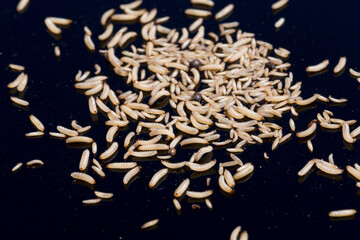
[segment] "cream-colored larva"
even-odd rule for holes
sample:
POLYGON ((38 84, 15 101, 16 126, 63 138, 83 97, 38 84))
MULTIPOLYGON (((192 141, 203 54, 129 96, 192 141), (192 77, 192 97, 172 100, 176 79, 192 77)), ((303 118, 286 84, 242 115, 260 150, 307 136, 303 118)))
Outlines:
POLYGON ((181 146, 183 146, 191 144, 208 144, 208 141, 207 141, 202 138, 189 138, 182 140, 180 143, 181 146))
POLYGON ((57 46, 54 47, 54 52, 55 56, 59 58, 61 56, 61 52, 59 47, 57 46))
POLYGON ((127 148, 129 145, 132 139, 135 135, 135 133, 134 132, 130 132, 126 137, 124 141, 124 148, 127 148))
POLYGON ((145 127, 151 129, 164 129, 166 128, 165 125, 161 124, 162 123, 158 123, 144 122, 140 121, 139 124, 140 125, 143 127, 145 127))
POLYGON ((356 77, 360 77, 360 72, 355 71, 354 69, 350 68, 349 71, 351 75, 356 77))
POLYGON ((211 146, 206 146, 208 147, 204 147, 200 149, 199 149, 195 156, 195 161, 197 161, 201 159, 203 155, 212 151, 213 149, 213 147, 211 146))
POLYGON ((100 198, 96 198, 94 199, 87 199, 82 201, 83 204, 86 205, 91 205, 96 204, 102 201, 101 200, 100 198))
POLYGON ((310 152, 313 152, 313 145, 310 139, 309 141, 308 139, 307 144, 308 148, 310 152))
POLYGON ((29 102, 25 100, 21 99, 20 98, 11 96, 10 98, 13 103, 14 101, 14 103, 19 105, 25 107, 29 106, 29 102))
POLYGON ((90 124, 89 126, 81 127, 83 128, 77 129, 77 130, 79 134, 83 134, 87 132, 91 129, 91 128, 90 124))
POLYGON ((104 123, 108 126, 116 126, 120 127, 127 126, 129 122, 130 121, 111 120, 109 120, 104 123))
POLYGON ((346 167, 347 171, 354 177, 359 181, 360 181, 360 171, 359 171, 355 168, 349 165, 347 166, 346 167))
POLYGON ((273 9, 271 10, 276 10, 280 9, 285 6, 288 2, 290 0, 280 0, 272 4, 271 8, 273 9))
POLYGON ((77 89, 91 89, 95 87, 96 87, 101 84, 101 81, 85 81, 83 82, 77 83, 73 86, 77 89))
POLYGON ((233 191, 234 190, 230 187, 228 185, 225 181, 225 179, 224 175, 220 175, 222 176, 219 176, 218 182, 220 187, 224 192, 228 193, 232 193, 233 191))
POLYGON ((150 131, 149 136, 153 137, 152 136, 164 135, 168 136, 173 139, 175 138, 175 134, 171 131, 168 129, 153 129, 155 130, 151 130, 151 133, 150 131))
POLYGON ((113 197, 113 193, 109 193, 98 191, 94 191, 94 193, 97 197, 105 199, 108 199, 113 197))
POLYGON ((16 164, 12 169, 12 171, 13 173, 19 170, 23 165, 24 164, 20 162, 16 164))
POLYGON ((283 17, 281 18, 275 22, 274 26, 276 27, 274 28, 278 28, 277 29, 281 27, 282 27, 285 22, 285 18, 283 17))
POLYGON ((126 185, 130 182, 133 177, 134 177, 140 172, 141 168, 142 167, 138 166, 136 167, 135 167, 126 173, 123 179, 124 186, 125 185, 126 185))
POLYGON ((170 169, 178 169, 184 167, 186 162, 184 161, 176 163, 173 163, 162 160, 161 163, 166 167, 170 169))
POLYGON ((206 10, 194 9, 189 8, 191 9, 185 9, 185 14, 190 16, 197 17, 206 17, 211 15, 211 12, 206 10))
POLYGON ((100 168, 96 166, 92 166, 91 168, 93 169, 96 174, 97 174, 102 178, 104 178, 106 176, 104 172, 100 168))
POLYGON ((101 17, 100 21, 101 25, 104 25, 102 26, 106 25, 107 22, 110 17, 115 13, 115 9, 111 8, 113 9, 110 9, 104 12, 102 16, 101 17))
POLYGON ((108 158, 115 154, 115 152, 116 152, 118 148, 118 144, 117 142, 113 142, 111 146, 99 156, 99 159, 103 160, 108 158))
POLYGON ((336 217, 334 218, 341 217, 346 217, 353 216, 358 212, 354 209, 344 209, 342 210, 336 210, 329 212, 329 217, 336 217))
POLYGON ((300 100, 296 99, 295 102, 296 104, 301 106, 306 105, 308 105, 316 101, 318 97, 319 96, 315 94, 315 95, 312 96, 312 97, 305 99, 301 100, 303 99, 300 100))
POLYGON ((137 166, 137 163, 135 162, 115 162, 107 164, 106 168, 116 170, 124 170, 131 169, 137 166))
POLYGON ((208 190, 200 192, 192 191, 186 191, 186 195, 191 198, 198 198, 196 199, 206 198, 212 195, 213 191, 214 190, 208 190))
POLYGON ((309 161, 308 162, 298 173, 298 176, 303 176, 307 174, 313 166, 315 163, 315 162, 313 159, 309 161))
POLYGON ((17 64, 10 64, 7 66, 9 66, 11 70, 23 72, 22 71, 26 70, 25 69, 25 67, 17 64))
POLYGON ((86 26, 85 25, 84 30, 85 34, 92 36, 92 31, 86 26))
POLYGON ((17 90, 20 92, 24 91, 27 85, 28 81, 28 76, 26 73, 19 83, 18 87, 17 85, 17 90))
POLYGON ((205 200, 205 203, 209 209, 210 210, 214 209, 213 208, 213 206, 211 202, 207 197, 205 200))
POLYGON ((152 188, 154 188, 159 181, 164 177, 167 175, 168 171, 168 169, 166 168, 164 168, 160 170, 154 174, 149 183, 149 187, 152 188))
POLYGON ((343 171, 343 170, 336 167, 336 165, 333 165, 322 160, 315 160, 316 167, 323 171, 324 172, 331 175, 337 175, 342 173, 343 171))
POLYGON ((227 6, 222 9, 217 13, 216 12, 215 19, 219 21, 220 20, 229 15, 230 15, 234 8, 234 4, 228 4, 227 6))
POLYGON ((174 193, 175 198, 176 197, 180 197, 185 193, 188 188, 190 184, 190 179, 188 178, 184 180, 181 183, 176 189, 174 193))
POLYGON ((111 102, 114 106, 116 106, 120 104, 119 100, 116 95, 114 91, 110 89, 108 95, 109 98, 111 102))
POLYGON ((94 74, 97 75, 101 73, 101 66, 97 64, 94 64, 95 71, 94 74))
POLYGON ((351 137, 355 138, 360 135, 360 126, 359 126, 350 133, 351 137))
POLYGON ((129 42, 129 40, 134 38, 138 35, 137 34, 136 32, 127 32, 127 33, 123 35, 119 42, 119 46, 122 47, 126 44, 125 43, 129 42))
POLYGON ((142 151, 144 152, 136 151, 131 151, 130 154, 131 156, 143 158, 141 157, 149 157, 157 155, 157 151, 142 151))
POLYGON ((338 64, 336 65, 334 69, 334 73, 337 74, 343 70, 346 64, 346 57, 341 57, 339 60, 338 64))
POLYGON ((85 34, 84 37, 84 41, 86 46, 90 51, 94 51, 95 49, 95 45, 91 38, 91 35, 87 34, 85 34))
POLYGON ((154 226, 158 224, 159 220, 160 219, 156 219, 149 221, 145 223, 141 226, 141 229, 147 229, 154 226))
POLYGON ((159 150, 158 151, 164 150, 168 150, 169 148, 169 146, 165 144, 149 144, 151 145, 146 145, 140 146, 139 145, 138 150, 143 151, 159 150))
POLYGON ((237 240, 239 235, 241 231, 241 226, 237 226, 232 232, 230 236, 230 240, 237 240))
POLYGON ((21 73, 17 76, 15 80, 9 83, 8 83, 7 87, 10 88, 15 88, 19 85, 22 80, 22 79, 25 75, 23 72, 21 73))
POLYGON ((278 96, 266 96, 265 99, 267 102, 281 102, 286 100, 290 97, 287 95, 280 95, 278 96))
POLYGON ((85 97, 86 96, 90 96, 94 95, 98 93, 102 90, 103 86, 103 84, 102 83, 98 83, 96 86, 84 92, 85 97))
POLYGON ((237 106, 237 110, 242 114, 251 119, 257 120, 259 121, 263 120, 263 116, 262 116, 255 112, 243 106, 239 106, 238 108, 237 106))
POLYGON ((103 41, 109 38, 113 32, 114 26, 113 24, 108 24, 106 28, 102 34, 98 36, 98 39, 101 41, 103 41))
POLYGON ((292 132, 293 130, 293 133, 296 129, 294 120, 293 120, 291 117, 289 121, 289 125, 291 129, 292 132))
POLYGON ((94 178, 89 175, 85 173, 77 172, 72 172, 71 175, 71 177, 77 180, 80 180, 88 183, 92 185, 94 185, 96 183, 94 178))
POLYGON ((244 164, 244 165, 237 169, 237 173, 233 175, 234 180, 238 180, 252 173, 254 169, 254 167, 251 163, 248 163, 244 164))
POLYGON ((273 143, 271 148, 273 152, 275 150, 276 150, 279 144, 280 140, 280 139, 278 136, 277 139, 276 137, 273 143))
POLYGON ((147 23, 151 21, 153 21, 157 14, 157 9, 155 8, 153 9, 149 12, 147 12, 140 17, 140 22, 143 24, 147 23))
POLYGON ((191 4, 195 4, 195 5, 197 4, 206 6, 211 7, 213 7, 215 3, 211 0, 191 0, 191 2, 190 0, 191 4))
POLYGON ((229 170, 225 169, 224 171, 224 175, 225 181, 229 187, 235 187, 235 182, 232 175, 229 170))
POLYGON ((101 170, 103 169, 100 163, 99 163, 94 157, 92 161, 95 166, 101 170))
POLYGON ((160 141, 161 137, 160 135, 158 136, 157 136, 149 140, 137 140, 136 143, 138 143, 140 145, 148 145, 158 143, 156 142, 160 141))
POLYGON ((87 149, 83 151, 79 164, 79 170, 82 171, 86 170, 88 166, 89 163, 90 151, 87 149))
POLYGON ((247 231, 243 231, 240 235, 240 236, 239 240, 248 240, 248 232, 247 231))
POLYGON ((129 3, 123 4, 120 5, 120 9, 124 10, 127 9, 131 9, 129 10, 135 9, 141 5, 142 4, 142 0, 136 0, 129 3))
POLYGON ((89 99, 89 109, 92 114, 97 114, 97 108, 95 99, 92 95, 89 99))
POLYGON ((16 9, 18 13, 22 13, 28 6, 30 2, 30 0, 20 0, 17 5, 16 9))
POLYGON ((189 162, 185 162, 185 165, 189 167, 192 170, 198 172, 202 172, 206 171, 210 169, 216 164, 216 160, 214 158, 214 160, 207 162, 209 163, 204 164, 200 164, 189 162))
POLYGON ((67 136, 65 134, 56 132, 49 132, 50 136, 57 138, 64 138, 67 136))
POLYGON ((68 144, 75 143, 93 143, 93 139, 89 137, 83 136, 77 136, 73 137, 70 137, 66 139, 66 143, 68 144))
POLYGON ((203 18, 199 18, 193 22, 189 27, 189 31, 192 32, 193 32, 201 26, 203 22, 203 18))
POLYGON ((212 125, 213 123, 213 121, 207 117, 204 116, 197 112, 192 112, 192 117, 193 115, 197 122, 198 121, 200 123, 208 125, 212 125))
POLYGON ((287 134, 281 138, 280 137, 279 144, 280 144, 288 140, 288 138, 289 140, 292 135, 292 133, 289 133, 287 134))
POLYGON ((315 94, 316 97, 317 95, 317 100, 325 102, 329 102, 329 99, 319 94, 315 94))
POLYGON ((88 78, 88 76, 89 76, 91 72, 89 71, 87 71, 82 74, 82 72, 83 71, 79 70, 75 78, 76 83, 77 82, 81 82, 88 78))
POLYGON ((177 211, 180 211, 181 209, 181 205, 179 201, 175 198, 173 199, 173 203, 177 211))
POLYGON ((339 124, 331 124, 323 122, 320 122, 320 124, 323 128, 330 129, 337 129, 341 127, 341 125, 339 124))
POLYGON ((328 66, 329 62, 329 60, 327 59, 318 64, 310 66, 309 65, 306 69, 307 72, 316 72, 320 71, 324 69, 328 66))
POLYGON ((299 132, 296 133, 296 136, 300 138, 304 138, 309 136, 315 132, 317 127, 317 125, 315 121, 313 122, 311 122, 309 127, 306 130, 299 132))
POLYGON ((42 161, 38 159, 33 159, 35 160, 28 161, 26 164, 26 165, 31 167, 32 166, 40 166, 44 165, 43 161, 42 161))
POLYGON ((41 121, 36 117, 34 115, 30 115, 29 117, 31 122, 35 127, 38 131, 44 131, 45 128, 41 121))
POLYGON ((360 188, 360 182, 358 182, 357 181, 356 186, 360 188))
POLYGON ((58 17, 49 17, 49 18, 54 24, 63 25, 70 25, 72 22, 72 20, 70 19, 58 17))
POLYGON ((348 101, 348 100, 344 98, 338 99, 331 96, 328 97, 332 102, 337 103, 343 103, 348 101))
POLYGON ((138 16, 130 14, 115 14, 111 16, 111 20, 121 22, 128 21, 132 21, 137 19, 138 17, 138 16))
POLYGON ((208 65, 203 65, 200 67, 199 68, 200 71, 207 71, 205 70, 212 71, 222 71, 224 70, 224 66, 220 64, 206 64, 208 65))
MULTIPOLYGON (((164 96, 169 96, 170 94, 169 92, 165 90, 163 90, 156 92, 149 100, 149 105, 153 105, 157 100, 164 96)), ((159 67, 163 68, 160 66, 159 66, 159 67)))
POLYGON ((158 18, 154 21, 158 24, 165 23, 169 21, 170 17, 168 16, 166 16, 164 17, 158 18))
POLYGON ((118 130, 118 127, 116 126, 112 126, 107 132, 106 137, 106 141, 110 143, 111 142, 113 142, 114 138, 115 135, 118 130))
POLYGON ((65 134, 65 135, 73 137, 78 136, 78 132, 74 130, 69 129, 59 125, 58 127, 57 125, 57 130, 61 133, 65 134))
POLYGON ((55 25, 51 19, 47 17, 46 19, 45 17, 45 22, 44 20, 46 26, 50 32, 56 35, 57 35, 61 34, 62 30, 58 27, 55 25))
POLYGON ((342 132, 343 138, 346 142, 350 143, 354 143, 355 141, 355 139, 351 136, 350 132, 350 128, 348 123, 347 122, 343 122, 342 127, 342 132))
POLYGON ((25 136, 30 138, 33 137, 39 137, 44 135, 44 132, 38 131, 34 131, 36 132, 30 132, 25 134, 25 136))
POLYGON ((123 112, 132 118, 136 120, 138 119, 138 116, 135 111, 125 105, 121 105, 120 107, 123 112))

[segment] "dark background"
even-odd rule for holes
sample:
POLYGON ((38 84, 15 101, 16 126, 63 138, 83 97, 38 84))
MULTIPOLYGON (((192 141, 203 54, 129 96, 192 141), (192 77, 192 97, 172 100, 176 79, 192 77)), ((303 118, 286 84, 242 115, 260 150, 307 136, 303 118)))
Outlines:
MULTIPOLYGON (((212 197, 213 211, 209 211, 203 202, 200 210, 194 211, 185 198, 182 202, 182 214, 178 217, 172 202, 173 191, 182 180, 190 175, 189 171, 183 174, 171 174, 155 191, 147 188, 151 175, 163 166, 157 161, 138 163, 143 167, 141 176, 125 190, 122 183, 123 173, 108 173, 104 182, 97 178, 97 190, 114 192, 113 201, 90 207, 83 206, 81 200, 94 197, 92 191, 82 185, 72 184, 70 173, 77 170, 82 150, 66 148, 64 141, 52 139, 47 135, 38 139, 25 139, 24 134, 34 130, 28 118, 28 114, 34 114, 45 123, 46 131, 56 131, 56 125, 70 126, 71 120, 76 119, 83 126, 91 124, 93 129, 87 135, 96 139, 100 153, 106 148, 104 118, 100 113, 98 123, 91 122, 86 97, 73 90, 74 77, 79 69, 94 71, 94 64, 98 63, 109 78, 108 82, 113 89, 128 89, 122 79, 114 75, 106 61, 97 53, 89 53, 83 43, 83 28, 86 24, 96 36, 103 32, 99 21, 103 12, 110 8, 117 8, 121 1, 82 0, 72 1, 41 1, 32 0, 26 12, 20 15, 15 10, 17 1, 2 0, 0 12, 0 68, 1 74, 0 95, 2 111, 0 133, 1 138, 0 161, 0 226, 2 239, 79 239, 228 239, 232 230, 239 224, 248 231, 251 239, 358 239, 359 218, 343 221, 329 221, 328 212, 337 209, 353 208, 360 210, 359 194, 354 181, 345 173, 338 179, 319 175, 316 169, 304 182, 299 183, 297 172, 313 157, 326 159, 330 152, 334 154, 335 163, 342 168, 359 161, 359 140, 351 147, 344 145, 340 132, 326 132, 319 129, 313 141, 314 153, 310 153, 305 144, 300 144, 295 137, 275 151, 271 152, 271 143, 249 146, 240 157, 244 162, 252 162, 255 166, 255 172, 249 180, 236 186, 236 193, 232 197, 224 196, 218 188, 216 178, 212 179, 211 186, 215 191, 212 197), (6 84, 18 76, 7 67, 10 62, 24 65, 29 76, 28 88, 24 98, 30 102, 30 112, 12 106, 6 84), (63 29, 62 40, 57 40, 47 33, 43 20, 48 16, 68 17, 74 20, 71 29, 63 29), (26 162, 34 158, 42 159, 46 165, 37 169, 23 168, 13 175, 11 168, 18 162, 26 162), (139 227, 145 222, 155 218, 161 219, 156 230, 142 232, 139 227), (61 48, 61 58, 57 61, 53 49, 53 43, 61 48), (264 150, 271 158, 266 162, 263 157, 264 150)), ((316 103, 316 107, 302 112, 296 121, 297 129, 305 129, 309 122, 325 109, 332 110, 337 118, 359 120, 359 106, 360 98, 358 81, 349 76, 348 69, 340 76, 334 77, 332 70, 341 56, 346 56, 348 60, 347 66, 360 71, 358 22, 360 1, 333 1, 317 0, 290 1, 289 6, 278 13, 271 13, 272 0, 244 0, 239 1, 216 1, 213 14, 230 2, 235 4, 235 11, 226 21, 239 21, 241 30, 255 33, 257 39, 270 42, 276 47, 285 47, 291 51, 290 61, 295 81, 303 81, 302 94, 304 99, 317 92, 325 96, 344 97, 350 99, 344 106, 316 103), (306 76, 305 67, 320 62, 327 58, 331 61, 329 71, 321 75, 310 78, 306 76), (273 24, 281 17, 287 18, 284 26, 277 32, 273 24)), ((170 15, 172 20, 164 26, 181 28, 188 25, 194 20, 184 17, 184 10, 190 6, 189 1, 163 1, 147 1, 142 5, 148 9, 158 8, 158 17, 170 15)), ((204 189, 206 177, 192 179, 192 189, 204 189)), ((188 159, 194 150, 178 150, 177 159, 188 159)), ((204 24, 208 32, 218 30, 214 20, 205 20, 204 24)), ((278 123, 284 125, 284 133, 289 132, 288 120, 291 115, 287 113, 278 123)), ((218 159, 229 158, 225 150, 215 150, 214 157, 218 159)), ((128 131, 120 132, 117 140, 121 146, 128 131)), ((121 147, 118 156, 119 160, 125 151, 121 147)))

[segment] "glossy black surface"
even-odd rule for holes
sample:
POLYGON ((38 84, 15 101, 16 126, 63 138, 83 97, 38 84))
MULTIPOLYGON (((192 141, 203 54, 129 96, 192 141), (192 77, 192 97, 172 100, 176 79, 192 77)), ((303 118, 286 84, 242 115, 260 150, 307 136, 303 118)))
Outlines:
MULTIPOLYGON (((211 184, 215 191, 212 197, 213 211, 209 211, 203 202, 200 210, 191 210, 191 203, 182 202, 182 214, 178 217, 172 202, 173 189, 191 172, 172 174, 155 190, 148 189, 148 183, 153 173, 163 167, 156 161, 138 163, 143 167, 141 177, 134 181, 126 191, 122 183, 122 173, 108 173, 105 181, 98 179, 97 190, 114 192, 113 201, 90 207, 83 206, 81 200, 93 197, 93 193, 87 187, 73 183, 69 173, 76 171, 82 150, 66 148, 64 141, 52 139, 47 135, 38 139, 25 139, 24 134, 34 130, 27 116, 33 113, 45 123, 46 131, 55 131, 58 124, 70 127, 71 120, 76 119, 82 125, 93 125, 88 135, 96 139, 100 152, 106 148, 104 118, 100 113, 98 123, 92 122, 85 97, 73 90, 74 77, 78 70, 92 70, 95 63, 100 64, 112 89, 129 89, 121 78, 115 76, 106 61, 97 53, 88 53, 83 42, 83 26, 89 26, 95 36, 103 32, 99 20, 103 12, 110 8, 118 8, 120 1, 83 0, 73 1, 32 1, 26 12, 20 15, 15 12, 17 1, 2 0, 0 12, 0 41, 1 105, 2 111, 0 133, 1 138, 0 165, 0 227, 3 239, 96 239, 228 239, 232 230, 239 224, 248 231, 251 239, 358 239, 359 218, 343 221, 330 221, 327 214, 330 210, 348 208, 360 209, 360 203, 355 181, 344 174, 338 178, 324 176, 316 170, 300 184, 297 173, 310 158, 326 158, 332 152, 336 162, 341 168, 359 161, 359 140, 351 147, 344 145, 340 132, 326 132, 319 129, 313 141, 314 153, 308 151, 306 144, 301 143, 294 137, 275 151, 271 152, 271 143, 249 146, 240 157, 244 162, 252 162, 255 166, 255 172, 249 180, 237 186, 233 197, 222 195, 213 176, 211 184), (6 84, 18 76, 7 68, 10 62, 24 65, 29 76, 29 83, 24 98, 30 102, 30 112, 12 106, 6 84), (48 16, 68 17, 74 20, 71 29, 63 29, 62 40, 57 40, 47 33, 43 20, 48 16), (25 162, 35 158, 42 159, 46 164, 37 170, 24 168, 14 174, 10 170, 17 162, 25 162), (140 231, 140 225, 154 218, 160 218, 159 227, 151 231, 140 231), (53 43, 59 46, 62 54, 59 61, 54 55, 53 43), (264 150, 271 156, 267 162, 263 157, 264 150)), ((360 1, 314 1, 310 0, 290 1, 289 6, 276 14, 271 12, 271 1, 261 0, 233 1, 236 10, 226 21, 239 21, 241 30, 256 33, 256 38, 291 50, 290 61, 295 81, 303 81, 302 94, 304 98, 311 96, 316 92, 326 96, 342 97, 350 99, 344 106, 316 103, 315 108, 301 112, 296 123, 297 129, 305 129, 308 123, 321 111, 329 108, 338 118, 359 120, 360 100, 359 83, 349 75, 348 70, 335 77, 332 70, 341 55, 348 58, 347 66, 360 70, 358 23, 360 19, 358 12, 360 1), (331 61, 329 71, 319 76, 307 77, 304 70, 306 66, 320 62, 327 58, 331 61), (284 26, 277 32, 273 23, 281 17, 287 18, 284 26)), ((147 9, 158 8, 158 16, 172 16, 167 26, 180 28, 188 25, 194 20, 184 17, 184 10, 190 6, 189 1, 145 1, 144 5, 147 9)), ((205 189, 205 177, 192 179, 192 189, 205 189)), ((176 159, 188 159, 194 150, 177 149, 176 159)), ((204 24, 207 30, 218 32, 215 20, 206 20, 204 24)), ((283 125, 285 132, 289 131, 288 120, 291 115, 287 113, 278 123, 283 125)), ((214 151, 214 157, 218 159, 229 158, 223 149, 214 151)), ((216 1, 213 14, 231 1, 216 1)), ((122 145, 124 138, 129 130, 120 133, 117 141, 122 145)), ((125 151, 121 148, 118 157, 125 151)))

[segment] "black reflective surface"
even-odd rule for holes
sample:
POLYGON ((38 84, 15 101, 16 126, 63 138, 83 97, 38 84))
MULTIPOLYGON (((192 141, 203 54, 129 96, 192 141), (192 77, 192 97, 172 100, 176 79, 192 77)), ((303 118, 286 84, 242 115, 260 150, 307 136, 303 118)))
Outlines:
MULTIPOLYGON (((162 167, 158 161, 138 162, 143 167, 141 177, 134 181, 126 191, 122 183, 123 173, 108 172, 104 182, 97 178, 97 190, 114 192, 113 201, 94 206, 84 207, 80 200, 94 197, 90 188, 73 183, 69 173, 76 170, 83 149, 68 149, 63 141, 52 139, 47 135, 38 139, 25 139, 24 134, 34 130, 27 116, 33 113, 45 123, 46 131, 55 131, 58 124, 70 127, 71 120, 76 119, 82 125, 92 125, 92 129, 87 135, 96 139, 100 153, 106 148, 104 118, 100 113, 98 122, 94 123, 89 114, 86 98, 73 89, 74 77, 78 70, 92 70, 95 63, 101 64, 103 73, 109 76, 109 84, 114 89, 128 89, 123 80, 115 76, 106 61, 97 53, 88 53, 83 42, 83 26, 89 26, 95 36, 103 32, 99 22, 101 14, 109 8, 118 8, 120 1, 81 0, 75 1, 32 1, 26 12, 20 15, 15 12, 16 1, 2 0, 0 12, 0 40, 1 102, 2 112, 0 134, 1 138, 0 165, 0 228, 4 239, 77 239, 228 239, 232 230, 239 224, 248 231, 251 239, 358 239, 359 218, 342 221, 329 221, 328 212, 335 209, 352 208, 360 210, 359 194, 354 181, 346 173, 337 178, 326 176, 316 170, 303 181, 296 174, 310 158, 316 157, 325 159, 330 153, 334 154, 335 163, 342 168, 359 161, 359 140, 352 146, 345 145, 340 132, 326 132, 319 129, 313 141, 314 153, 309 152, 305 143, 300 144, 294 137, 275 151, 271 152, 271 143, 249 146, 240 157, 244 162, 252 162, 255 166, 255 173, 247 181, 238 185, 235 194, 231 197, 221 194, 214 177, 211 184, 215 192, 211 198, 215 209, 210 212, 202 202, 201 209, 194 211, 185 198, 182 203, 182 214, 178 217, 172 202, 173 191, 180 182, 192 173, 171 173, 155 191, 147 188, 152 174, 162 167), (18 76, 7 68, 9 62, 24 65, 29 76, 29 82, 24 98, 30 102, 30 111, 12 106, 6 84, 18 76), (70 29, 63 29, 62 40, 57 40, 47 33, 43 20, 48 16, 68 17, 75 20, 70 29), (42 159, 46 164, 37 170, 24 168, 14 174, 10 170, 17 162, 25 162, 35 158, 42 159), (140 231, 141 224, 154 218, 160 218, 159 227, 151 231, 140 231), (59 61, 54 55, 52 43, 59 46, 62 54, 59 61), (267 162, 263 157, 264 150, 271 156, 267 162)), ((332 71, 340 56, 347 56, 348 66, 360 71, 358 23, 360 19, 358 12, 360 1, 291 1, 288 7, 276 14, 272 13, 270 8, 272 1, 260 0, 233 1, 236 10, 226 21, 239 21, 241 30, 256 33, 256 38, 290 50, 292 55, 289 60, 295 81, 302 81, 302 95, 305 99, 317 92, 325 96, 343 97, 350 100, 343 106, 318 103, 313 108, 302 111, 296 121, 297 128, 302 129, 324 109, 330 109, 338 118, 359 120, 359 104, 360 100, 359 83, 349 75, 348 70, 335 77, 332 71), (305 67, 319 62, 327 58, 331 61, 327 73, 312 77, 306 77, 305 67), (287 18, 284 26, 277 32, 273 23, 281 17, 287 18)), ((145 1, 144 5, 147 9, 158 8, 158 16, 171 16, 171 21, 164 26, 181 28, 190 24, 194 20, 184 17, 184 10, 190 6, 189 1, 145 1)), ((192 189, 204 189, 206 177, 192 178, 192 189)), ((206 31, 218 32, 217 25, 214 20, 205 20, 206 31)), ((180 159, 188 159, 194 150, 178 150, 176 157, 180 159)), ((284 126, 285 133, 289 131, 288 120, 291 115, 287 113, 278 123, 284 126)), ((229 158, 225 149, 214 151, 213 156, 218 159, 229 158)), ((214 13, 231 1, 216 1, 214 13)), ((128 130, 121 132, 117 140, 121 146, 128 130)), ((118 157, 125 153, 121 147, 118 157)), ((130 27, 140 30, 138 25, 130 27)))

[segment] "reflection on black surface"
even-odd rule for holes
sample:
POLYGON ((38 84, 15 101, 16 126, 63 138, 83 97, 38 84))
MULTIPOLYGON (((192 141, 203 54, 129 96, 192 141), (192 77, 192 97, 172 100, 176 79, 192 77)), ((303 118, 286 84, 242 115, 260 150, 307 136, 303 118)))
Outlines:
MULTIPOLYGON (((12 239, 20 239, 36 237, 40 239, 95 239, 227 239, 238 224, 248 231, 251 239, 357 239, 358 218, 347 221, 333 221, 327 217, 329 210, 347 208, 359 209, 360 205, 352 177, 341 176, 342 180, 314 175, 298 179, 297 173, 312 157, 323 158, 333 151, 336 164, 342 168, 359 160, 359 141, 351 145, 342 142, 341 131, 326 132, 319 128, 313 141, 315 147, 313 155, 293 138, 273 152, 269 162, 264 161, 262 154, 271 151, 271 143, 247 146, 244 153, 237 155, 245 162, 252 162, 255 166, 254 173, 238 181, 233 197, 225 197, 217 186, 216 171, 201 173, 190 173, 185 169, 170 172, 164 182, 155 190, 148 190, 148 183, 153 173, 164 167, 154 158, 149 159, 129 158, 142 166, 141 176, 124 189, 122 181, 123 173, 109 172, 103 181, 96 175, 97 187, 78 182, 71 184, 70 172, 77 170, 81 148, 67 148, 64 143, 52 138, 26 139, 24 134, 33 130, 28 121, 29 110, 46 124, 46 131, 56 131, 56 126, 75 119, 82 123, 91 124, 93 128, 88 134, 95 139, 104 139, 106 131, 102 114, 89 116, 87 99, 73 89, 73 79, 79 69, 93 71, 94 62, 100 64, 104 74, 110 76, 109 83, 113 89, 130 90, 122 78, 114 75, 107 62, 97 52, 89 53, 83 43, 83 26, 88 25, 96 36, 103 31, 99 23, 100 15, 110 8, 116 8, 120 2, 91 0, 46 2, 32 0, 30 6, 22 15, 15 14, 15 1, 4 0, 0 12, 2 27, 1 55, 2 71, 1 95, 3 110, 1 134, 4 140, 1 146, 1 174, 0 189, 3 194, 1 198, 1 223, 4 237, 11 233, 12 239), (200 211, 193 211, 185 196, 182 202, 182 214, 178 216, 172 202, 174 190, 184 178, 191 177, 191 188, 205 187, 205 177, 215 174, 209 186, 215 190, 212 199, 214 208, 211 213, 202 202, 200 211), (4 69, 11 62, 24 65, 29 76, 29 86, 25 95, 18 94, 30 103, 30 108, 14 107, 9 98, 9 91, 4 84, 15 78, 17 73, 4 69), (49 34, 43 22, 46 16, 60 16, 74 18, 72 29, 64 30, 59 39, 49 34), (114 191, 115 196, 113 201, 85 208, 81 201, 93 197, 94 188, 114 191), (45 166, 35 170, 24 168, 13 174, 10 169, 19 161, 25 162, 37 157, 45 162, 45 166), (158 228, 151 231, 140 231, 141 224, 156 217, 160 219, 158 228), (52 43, 60 47, 62 54, 59 61, 55 58, 52 43)), ((358 70, 360 62, 356 48, 358 44, 358 33, 353 31, 353 23, 358 21, 359 1, 351 1, 341 4, 335 1, 291 1, 286 8, 272 13, 269 0, 253 1, 233 1, 235 8, 234 13, 224 22, 239 21, 241 30, 256 33, 256 38, 290 50, 294 81, 303 81, 302 92, 305 98, 318 92, 325 96, 330 95, 350 99, 346 104, 315 104, 309 107, 298 107, 297 130, 302 129, 324 109, 330 109, 338 118, 359 120, 359 83, 348 75, 348 69, 334 78, 332 68, 340 56, 348 56, 348 66, 358 70), (304 69, 310 64, 326 58, 330 59, 329 71, 307 78, 304 69), (286 17, 286 24, 276 33, 272 23, 281 17, 286 17)), ((164 25, 170 28, 188 26, 195 20, 184 17, 184 10, 190 6, 189 1, 158 1, 143 1, 147 10, 157 6, 159 16, 169 15, 172 19, 164 25)), ((172 161, 177 162, 189 159, 193 150, 181 148, 172 161)), ((230 159, 226 151, 220 148, 215 150, 209 158, 230 159)), ((219 32, 213 20, 203 20, 207 31, 219 32)), ((286 112, 283 119, 274 120, 286 128, 291 114, 286 112)), ((120 129, 120 139, 125 138, 127 131, 135 131, 132 122, 129 127, 120 129)), ((213 14, 225 6, 226 2, 216 1, 213 14)), ((119 146, 119 152, 113 161, 121 160, 125 150, 119 146)), ((106 141, 98 141, 99 151, 107 148, 106 141)), ((159 107, 165 106, 168 100, 164 98, 159 107)))

